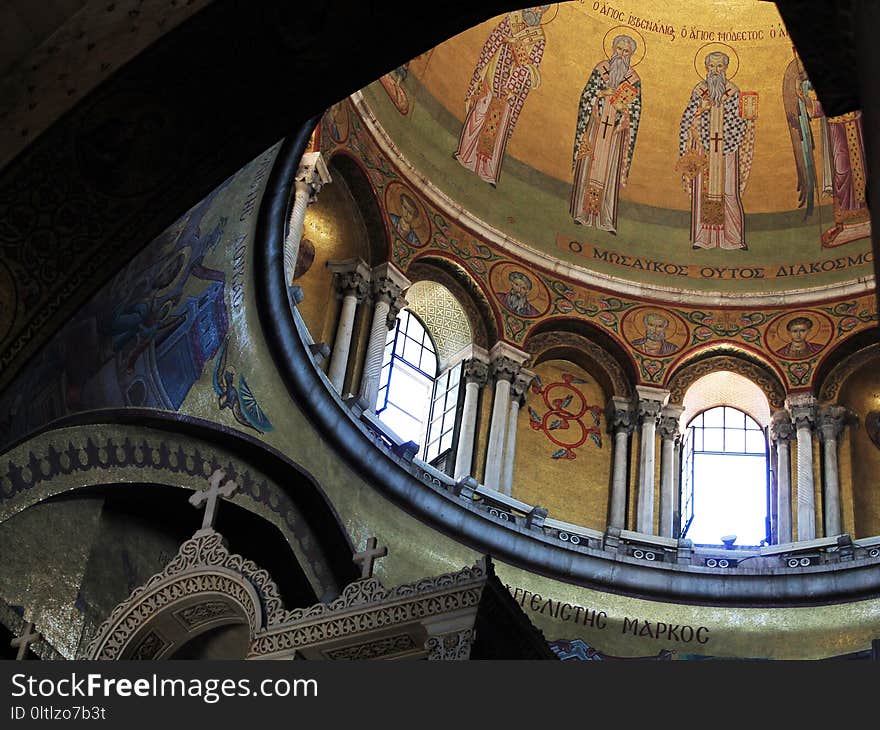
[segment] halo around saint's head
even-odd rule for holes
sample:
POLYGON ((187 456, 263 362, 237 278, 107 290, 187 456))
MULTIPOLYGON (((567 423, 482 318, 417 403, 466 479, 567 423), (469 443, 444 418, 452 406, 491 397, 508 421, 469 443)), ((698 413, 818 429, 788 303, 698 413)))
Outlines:
POLYGON ((640 33, 632 27, 621 25, 610 29, 606 34, 603 40, 603 48, 606 58, 610 59, 613 52, 613 42, 616 37, 623 35, 628 36, 634 40, 636 44, 636 49, 630 60, 630 67, 634 67, 640 63, 644 57, 646 52, 646 45, 644 39, 640 33))
POLYGON ((737 74, 739 67, 739 59, 735 50, 730 46, 726 44, 717 42, 712 42, 703 45, 697 52, 694 58, 694 68, 700 78, 705 80, 706 76, 706 69, 705 60, 708 55, 712 53, 720 52, 726 55, 729 59, 729 63, 726 75, 727 80, 731 80, 737 74))

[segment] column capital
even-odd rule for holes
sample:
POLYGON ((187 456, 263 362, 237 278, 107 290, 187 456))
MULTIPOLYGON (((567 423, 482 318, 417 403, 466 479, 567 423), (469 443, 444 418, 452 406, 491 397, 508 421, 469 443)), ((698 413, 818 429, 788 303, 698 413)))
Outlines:
POLYGON ((389 303, 389 311, 386 317, 386 326, 389 331, 394 328, 398 314, 408 306, 408 302, 402 294, 389 303))
POLYGON ((489 363, 476 358, 467 359, 463 364, 463 375, 466 383, 475 383, 480 387, 484 386, 488 381, 489 373, 489 363))
POLYGON ((670 391, 663 389, 646 386, 636 386, 637 402, 638 413, 640 418, 645 419, 652 419, 658 417, 662 409, 667 403, 670 395, 670 391))
POLYGON ((635 426, 635 414, 632 407, 632 399, 618 396, 613 396, 608 402, 606 406, 606 426, 610 432, 624 431, 628 432, 632 432, 635 426))
POLYGON ((309 195, 309 203, 314 202, 323 185, 331 183, 332 179, 326 164, 320 152, 307 152, 302 157, 294 179, 297 190, 306 190, 309 195))
POLYGON ((789 441, 793 438, 794 432, 794 428, 790 414, 785 410, 777 410, 771 415, 770 434, 770 439, 777 442, 782 441, 789 441))
POLYGON ((805 393, 789 395, 786 399, 786 406, 797 429, 806 428, 812 428, 815 423, 816 417, 816 398, 811 394, 805 393))
POLYGON ((836 441, 845 425, 850 422, 852 415, 848 409, 842 406, 834 404, 820 406, 817 410, 816 422, 818 433, 823 441, 836 441))
POLYGON ((662 439, 674 440, 679 432, 680 420, 681 416, 684 411, 684 407, 677 405, 665 405, 660 413, 659 428, 660 434, 662 439))
POLYGON ((491 370, 493 377, 497 380, 507 380, 512 382, 530 356, 529 354, 518 349, 503 342, 497 342, 491 349, 489 353, 491 365, 491 370))
POLYGON ((373 268, 371 274, 371 285, 373 296, 377 301, 383 300, 390 304, 397 304, 403 293, 412 283, 391 263, 387 262, 373 268))
POLYGON ((534 372, 521 368, 512 381, 511 392, 511 398, 520 400, 521 406, 527 391, 536 376, 534 372))
POLYGON ((368 292, 371 278, 370 268, 362 259, 356 258, 343 260, 329 261, 325 264, 335 276, 335 283, 337 295, 341 297, 348 295, 353 295, 357 297, 358 301, 362 301, 368 292))

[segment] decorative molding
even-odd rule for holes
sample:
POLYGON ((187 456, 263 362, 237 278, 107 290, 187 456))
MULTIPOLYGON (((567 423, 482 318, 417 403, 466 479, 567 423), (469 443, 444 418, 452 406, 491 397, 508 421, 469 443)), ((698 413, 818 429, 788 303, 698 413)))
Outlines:
MULTIPOLYGON (((329 553, 332 530, 321 537, 307 519, 303 509, 278 482, 300 478, 317 490, 318 486, 292 463, 285 461, 250 436, 230 435, 229 452, 214 440, 227 437, 226 431, 214 433, 208 426, 175 417, 164 419, 176 424, 181 433, 122 423, 81 423, 81 417, 69 421, 80 425, 61 426, 36 435, 6 452, 0 462, 0 523, 36 503, 72 489, 96 485, 119 485, 123 488, 132 483, 155 483, 198 490, 215 470, 221 469, 240 486, 234 502, 274 524, 283 534, 317 594, 340 590, 339 586, 354 577, 347 545, 343 575, 336 577, 341 556, 329 553), (238 442, 241 451, 249 447, 258 449, 252 454, 274 470, 275 477, 271 478, 231 452, 238 442)), ((337 522, 338 540, 348 541, 337 522)), ((128 408, 134 418, 139 412, 128 408)))
POLYGON ((670 396, 670 403, 682 404, 687 390, 695 381, 708 374, 719 371, 729 371, 741 375, 757 385, 765 394, 772 409, 784 408, 785 392, 781 383, 769 368, 751 361, 727 355, 717 355, 685 366, 675 372, 669 382, 670 396))
POLYGON ((335 641, 374 630, 387 630, 393 627, 422 622, 426 619, 466 609, 476 609, 489 575, 484 561, 480 560, 474 565, 455 572, 421 580, 387 589, 374 577, 349 584, 338 598, 329 604, 321 603, 308 607, 285 612, 254 640, 250 652, 250 658, 269 658, 273 655, 290 655, 306 647, 329 641, 335 641))
POLYGON ((432 636, 426 640, 425 645, 429 660, 441 660, 445 661, 456 660, 469 660, 471 648, 476 637, 474 629, 462 629, 432 636))
MULTIPOLYGON (((177 617, 179 612, 173 607, 190 597, 202 594, 222 594, 237 604, 246 616, 252 637, 266 626, 275 624, 285 614, 277 588, 267 572, 251 561, 228 551, 220 534, 211 530, 203 530, 182 544, 177 554, 162 571, 154 575, 114 609, 98 630, 87 650, 87 659, 110 660, 127 658, 136 652, 143 652, 146 639, 130 650, 130 642, 158 615, 170 610, 177 617)), ((189 616, 203 623, 214 619, 196 605, 189 616)), ((154 647, 157 639, 148 639, 154 647)))
POLYGON ((409 634, 404 633, 398 635, 370 641, 363 643, 325 651, 323 653, 326 658, 332 660, 369 660, 389 658, 402 654, 407 654, 417 650, 418 646, 409 634))

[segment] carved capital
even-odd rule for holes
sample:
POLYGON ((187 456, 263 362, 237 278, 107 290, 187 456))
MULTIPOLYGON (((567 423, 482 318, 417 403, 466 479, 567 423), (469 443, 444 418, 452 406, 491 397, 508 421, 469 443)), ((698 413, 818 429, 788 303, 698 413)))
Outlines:
POLYGON ((297 193, 307 194, 309 203, 315 202, 317 195, 325 184, 332 182, 332 178, 320 152, 310 152, 303 155, 294 180, 297 193))
POLYGON ((631 401, 629 398, 613 397, 608 403, 606 408, 607 420, 607 426, 610 432, 625 431, 629 433, 634 429, 636 422, 636 415, 633 411, 631 401))
POLYGON ((823 441, 836 441, 850 417, 850 413, 845 407, 837 405, 827 405, 819 408, 817 414, 816 422, 818 433, 823 441))
POLYGON ((668 405, 661 410, 659 425, 660 434, 662 439, 674 440, 679 432, 680 419, 684 409, 681 405, 668 405))
POLYGON ((512 381, 511 390, 511 398, 518 399, 523 402, 528 389, 535 377, 535 373, 525 369, 521 368, 512 381))
POLYGON ((788 412, 784 410, 778 410, 773 413, 771 418, 770 433, 770 439, 777 442, 782 441, 786 442, 791 440, 794 434, 794 427, 790 416, 788 412))
POLYGON ((678 433, 679 423, 678 417, 667 415, 662 415, 659 420, 659 430, 662 440, 674 440, 678 433))
POLYGON ((645 386, 637 386, 636 389, 638 400, 637 405, 640 421, 644 423, 647 420, 656 419, 665 405, 667 404, 670 394, 667 390, 645 386))
POLYGON ((491 365, 492 376, 496 381, 501 380, 506 380, 512 383, 515 379, 521 369, 521 364, 510 358, 505 356, 500 356, 493 359, 491 365))
POLYGON ((338 293, 341 297, 350 296, 355 296, 358 302, 363 301, 369 291, 369 279, 364 277, 363 273, 356 271, 352 271, 342 272, 337 275, 337 280, 336 284, 338 293))
POLYGON ((472 357, 463 364, 463 372, 466 383, 475 382, 481 387, 488 382, 489 370, 489 363, 472 357))
POLYGON ((408 306, 408 301, 401 295, 400 295, 389 303, 389 311, 386 320, 386 325, 389 330, 393 329, 395 325, 397 316, 400 312, 402 310, 408 306))
POLYGON ((469 628, 456 631, 429 636, 425 643, 425 648, 428 654, 427 659, 444 661, 469 659, 472 644, 475 639, 475 629, 469 628))
POLYGON ((815 423, 816 419, 816 410, 814 406, 798 406, 790 409, 792 420, 797 430, 804 428, 811 429, 815 423))
POLYGON ((663 406, 662 402, 654 400, 650 400, 640 399, 638 402, 638 414, 641 421, 643 422, 647 420, 656 420, 658 417, 663 406))

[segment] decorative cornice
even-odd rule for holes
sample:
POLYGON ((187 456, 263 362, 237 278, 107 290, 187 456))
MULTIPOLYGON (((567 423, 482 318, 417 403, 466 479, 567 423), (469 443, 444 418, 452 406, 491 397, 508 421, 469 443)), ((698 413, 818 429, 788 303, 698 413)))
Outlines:
POLYGON ((456 572, 428 578, 387 589, 375 578, 358 581, 348 585, 336 600, 286 612, 260 635, 256 637, 251 647, 250 658, 264 657, 283 652, 288 655, 300 648, 331 639, 338 639, 380 628, 384 630, 407 623, 420 622, 426 618, 478 606, 488 575, 484 559, 475 564, 456 572))

